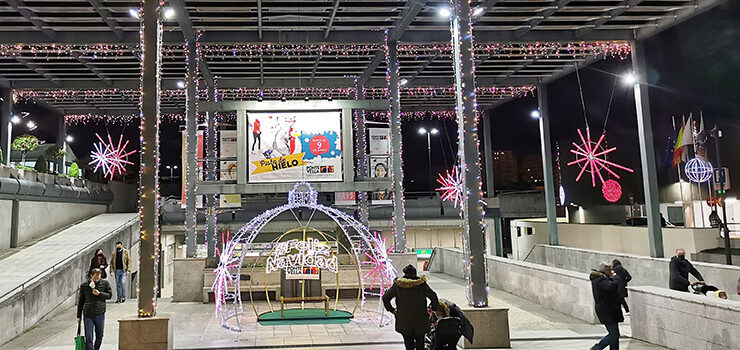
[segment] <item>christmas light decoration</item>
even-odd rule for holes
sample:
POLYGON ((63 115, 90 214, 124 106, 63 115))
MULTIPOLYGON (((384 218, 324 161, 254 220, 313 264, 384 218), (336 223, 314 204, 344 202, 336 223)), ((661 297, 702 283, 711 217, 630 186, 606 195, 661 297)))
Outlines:
POLYGON ((88 164, 95 165, 94 171, 101 169, 106 177, 113 181, 113 175, 125 173, 125 165, 133 165, 133 163, 127 160, 129 155, 135 154, 135 149, 129 152, 125 151, 130 141, 123 142, 123 136, 121 133, 118 144, 114 144, 109 133, 107 144, 98 133, 96 136, 100 142, 99 142, 94 145, 95 149, 91 154, 92 161, 88 164))
POLYGON ((395 268, 387 257, 392 253, 394 248, 393 246, 387 247, 387 239, 377 232, 374 232, 371 239, 376 251, 385 251, 386 255, 376 256, 365 251, 365 255, 369 260, 362 262, 372 267, 373 268, 363 276, 363 280, 368 280, 370 281, 368 289, 370 290, 367 294, 375 294, 374 292, 377 280, 379 292, 376 296, 382 296, 387 288, 391 285, 397 273, 395 268))
MULTIPOLYGON (((239 323, 229 321, 240 316, 243 312, 241 301, 241 293, 239 279, 234 276, 241 276, 241 268, 244 255, 230 248, 237 244, 248 247, 265 226, 280 214, 302 208, 320 212, 326 215, 338 225, 345 237, 351 244, 350 252, 355 256, 356 261, 363 261, 366 252, 379 262, 386 261, 385 273, 378 274, 379 283, 389 283, 395 276, 395 270, 389 269, 391 261, 383 244, 379 244, 377 236, 371 234, 367 227, 348 214, 340 210, 318 203, 318 192, 311 187, 309 183, 299 182, 294 185, 288 196, 288 203, 267 210, 253 218, 232 237, 227 245, 222 245, 216 279, 219 283, 214 283, 213 288, 217 306, 216 311, 219 316, 221 325, 228 329, 240 331, 239 323), (226 309, 227 302, 232 305, 232 309, 226 309)), ((364 279, 360 277, 360 286, 363 303, 366 296, 372 296, 368 290, 364 279)))
POLYGON ((622 192, 621 186, 616 180, 610 179, 602 183, 602 194, 606 200, 613 203, 617 201, 621 198, 622 192))
POLYGON ((605 139, 606 134, 604 132, 596 143, 591 140, 590 130, 587 126, 585 139, 580 129, 577 131, 583 144, 579 145, 574 142, 572 143, 575 148, 569 151, 576 155, 576 159, 566 164, 569 166, 576 165, 581 166, 581 170, 575 180, 579 181, 583 174, 588 171, 591 175, 592 181, 592 187, 596 187, 596 180, 597 176, 601 183, 606 182, 600 170, 604 170, 619 180, 619 175, 609 168, 611 166, 632 173, 632 169, 620 165, 607 160, 607 155, 617 149, 617 147, 605 149, 602 143, 605 139))
POLYGON ((388 99, 389 107, 388 112, 390 116, 390 127, 391 159, 392 197, 393 209, 391 217, 393 225, 392 230, 395 241, 395 247, 397 252, 405 252, 406 246, 405 223, 405 203, 403 187, 403 183, 402 128, 400 115, 401 111, 400 104, 400 87, 399 83, 400 73, 397 50, 397 42, 389 42, 389 34, 387 28, 384 34, 386 69, 385 75, 389 94, 388 99))
POLYGON ((712 177, 713 171, 713 166, 707 161, 703 160, 698 157, 696 157, 686 162, 685 167, 685 173, 688 179, 692 182, 698 183, 702 183, 708 181, 712 177))
POLYGON ((445 175, 439 174, 437 180, 437 182, 442 186, 435 190, 442 192, 441 197, 442 200, 451 201, 456 209, 458 205, 462 206, 463 202, 463 180, 457 166, 454 166, 451 173, 448 169, 445 175))

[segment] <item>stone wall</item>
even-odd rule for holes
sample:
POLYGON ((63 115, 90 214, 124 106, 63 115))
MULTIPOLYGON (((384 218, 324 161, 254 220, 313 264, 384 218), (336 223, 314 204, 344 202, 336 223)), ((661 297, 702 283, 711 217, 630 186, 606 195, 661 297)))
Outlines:
POLYGON ((632 337, 641 340, 673 349, 701 349, 724 350, 740 349, 740 303, 732 301, 679 292, 656 287, 629 287, 631 310, 631 321, 632 337))
MULTIPOLYGON (((586 272, 595 267, 602 261, 610 262, 614 259, 619 259, 625 268, 629 271, 633 278, 629 285, 636 286, 652 286, 664 288, 668 288, 669 264, 669 258, 654 258, 643 256, 603 252, 559 246, 537 245, 532 251, 526 261, 562 269, 582 272, 586 272)), ((730 299, 740 300, 740 296, 735 293, 738 279, 740 275, 740 267, 692 261, 692 263, 705 279, 707 283, 715 286, 726 291, 730 299)))
MULTIPOLYGON (((521 261, 493 256, 487 256, 487 264, 490 281, 489 285, 493 288, 503 290, 552 309, 590 323, 598 323, 594 309, 594 303, 588 273, 577 272, 521 261)), ((462 250, 453 248, 438 248, 429 271, 445 273, 462 278, 462 250)))
POLYGON ((40 237, 84 219, 106 212, 106 205, 102 204, 74 203, 37 201, 19 201, 19 211, 18 244, 21 245, 35 238, 40 237))

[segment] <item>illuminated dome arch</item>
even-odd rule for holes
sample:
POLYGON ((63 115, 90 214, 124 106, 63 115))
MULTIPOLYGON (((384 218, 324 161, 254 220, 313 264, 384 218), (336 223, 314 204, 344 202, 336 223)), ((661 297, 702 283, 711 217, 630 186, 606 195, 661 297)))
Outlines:
MULTIPOLYGON (((363 260, 361 256, 367 255, 379 271, 380 283, 381 290, 395 278, 397 273, 390 261, 383 237, 372 234, 369 229, 350 215, 339 210, 318 203, 318 193, 306 182, 299 182, 294 185, 288 196, 288 203, 267 210, 247 222, 228 242, 224 242, 218 251, 219 263, 215 270, 216 278, 212 287, 216 304, 216 311, 220 318, 220 322, 223 327, 238 331, 241 330, 237 321, 235 325, 229 323, 229 320, 234 319, 243 313, 240 288, 239 284, 242 264, 244 258, 243 254, 235 254, 235 247, 239 244, 247 245, 252 243, 256 237, 267 224, 279 215, 285 212, 300 208, 306 208, 324 213, 341 227, 342 232, 351 244, 351 250, 358 262, 363 260), (231 302, 233 308, 224 308, 231 302)), ((377 295, 369 290, 365 290, 364 280, 368 278, 368 274, 359 280, 364 304, 365 295, 377 295)))

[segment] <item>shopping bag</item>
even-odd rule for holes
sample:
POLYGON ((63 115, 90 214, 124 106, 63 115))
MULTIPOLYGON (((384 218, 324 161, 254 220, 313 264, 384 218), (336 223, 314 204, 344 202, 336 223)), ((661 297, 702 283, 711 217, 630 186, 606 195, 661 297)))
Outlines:
POLYGON ((78 322, 77 335, 75 338, 75 350, 86 350, 85 340, 84 336, 81 336, 81 324, 79 323, 78 322))

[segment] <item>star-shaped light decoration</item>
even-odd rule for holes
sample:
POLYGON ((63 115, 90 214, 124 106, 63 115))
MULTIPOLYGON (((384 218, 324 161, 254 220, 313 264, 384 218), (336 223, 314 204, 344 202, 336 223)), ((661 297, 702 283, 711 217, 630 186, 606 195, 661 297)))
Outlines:
POLYGON ((441 186, 441 187, 435 189, 442 192, 441 197, 442 200, 447 200, 453 202, 454 207, 462 206, 463 198, 463 183, 461 175, 456 165, 451 172, 447 170, 445 175, 439 174, 437 181, 441 186))
POLYGON ((376 251, 385 251, 386 253, 385 257, 382 256, 376 257, 365 251, 365 255, 368 259, 367 263, 371 266, 371 270, 363 276, 363 280, 367 280, 372 277, 369 288, 372 290, 376 287, 376 281, 380 282, 379 287, 380 291, 379 295, 383 295, 386 289, 391 285, 396 274, 395 268, 386 257, 393 252, 394 246, 387 248, 386 242, 386 238, 375 232, 371 240, 374 245, 376 251))
POLYGON ((133 150, 126 153, 126 148, 130 142, 127 141, 123 144, 123 135, 121 134, 117 145, 114 144, 109 133, 107 144, 97 133, 96 135, 100 142, 95 144, 95 149, 91 154, 92 161, 88 164, 95 164, 94 172, 101 168, 105 176, 112 180, 115 174, 121 174, 125 173, 125 165, 132 165, 133 163, 127 160, 128 156, 133 154, 137 151, 133 150))
POLYGON ((579 165, 581 169, 575 181, 579 181, 584 172, 590 172, 592 179, 592 187, 596 187, 596 178, 598 177, 602 184, 606 182, 601 172, 602 169, 612 175, 617 179, 620 179, 619 175, 612 170, 610 166, 633 173, 633 169, 631 169, 607 160, 607 155, 617 149, 616 147, 606 149, 601 145, 605 138, 605 133, 601 135, 597 142, 592 142, 589 128, 586 128, 586 137, 585 139, 580 129, 577 131, 583 144, 579 145, 573 142, 575 149, 571 149, 570 152, 576 155, 576 159, 566 164, 569 165, 579 165))
POLYGON ((219 266, 213 271, 216 276, 214 282, 211 288, 214 292, 217 309, 220 310, 225 299, 224 296, 227 293, 229 285, 233 285, 235 283, 235 279, 230 272, 230 270, 238 267, 241 262, 239 257, 234 252, 237 242, 230 240, 230 232, 222 233, 222 243, 220 249, 216 247, 216 254, 219 260, 219 266))

